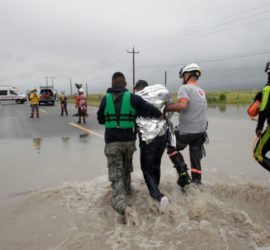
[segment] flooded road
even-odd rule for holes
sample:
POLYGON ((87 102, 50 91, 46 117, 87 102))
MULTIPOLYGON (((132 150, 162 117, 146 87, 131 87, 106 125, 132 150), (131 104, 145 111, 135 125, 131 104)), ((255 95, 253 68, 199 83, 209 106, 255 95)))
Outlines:
MULTIPOLYGON (((148 195, 140 170, 139 159, 139 152, 135 152, 134 161, 133 185, 135 190, 133 202, 139 216, 139 226, 135 228, 128 228, 120 222, 118 217, 109 205, 111 193, 110 185, 107 178, 107 168, 103 151, 104 145, 103 139, 93 133, 89 134, 69 124, 73 120, 66 120, 67 131, 59 136, 38 136, 22 139, 0 139, 1 164, 0 189, 0 249, 150 249, 270 249, 270 216, 267 211, 270 206, 270 175, 252 159, 252 147, 255 137, 255 122, 249 120, 245 113, 246 107, 227 106, 225 110, 219 107, 209 109, 209 132, 210 142, 206 147, 207 156, 202 161, 204 187, 200 190, 190 187, 184 195, 176 184, 176 174, 167 156, 164 154, 162 165, 161 190, 168 196, 171 203, 169 214, 165 216, 159 216, 157 206, 148 195), (70 136, 65 133, 71 131, 70 136)), ((85 128, 102 135, 104 129, 95 123, 94 108, 85 128)), ((183 154, 188 164, 188 151, 183 154)), ((174 117, 175 123, 178 117, 174 117)))
POLYGON ((6 200, 11 196, 25 192, 47 187, 60 185, 65 182, 74 181, 86 181, 98 176, 106 174, 106 168, 104 168, 104 162, 102 152, 97 151, 97 146, 102 149, 104 141, 91 135, 83 133, 77 136, 58 138, 39 138, 15 140, 10 140, 4 139, 0 140, 1 164, 0 187, 1 188, 0 201, 6 200))

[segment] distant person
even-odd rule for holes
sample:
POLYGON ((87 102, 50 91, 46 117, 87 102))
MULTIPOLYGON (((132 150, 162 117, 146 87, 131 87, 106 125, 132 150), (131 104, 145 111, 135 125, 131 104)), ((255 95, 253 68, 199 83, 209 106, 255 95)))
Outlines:
POLYGON ((254 156, 257 162, 263 167, 267 170, 270 171, 270 160, 267 156, 266 158, 266 153, 270 151, 270 125, 269 127, 270 121, 270 63, 268 62, 266 66, 265 72, 268 74, 268 79, 267 83, 263 89, 262 94, 261 106, 260 107, 259 116, 256 129, 256 134, 259 139, 254 151, 254 156), (264 124, 267 119, 267 126, 263 133, 264 124))
POLYGON ((88 116, 87 111, 87 97, 88 96, 84 95, 84 91, 81 87, 78 92, 79 92, 79 95, 76 96, 76 103, 75 107, 78 108, 78 114, 79 118, 77 123, 79 124, 82 122, 82 118, 83 120, 84 125, 86 122, 86 116, 88 116))
POLYGON ((97 114, 97 118, 100 124, 105 124, 105 154, 107 158, 108 171, 112 189, 112 196, 111 205, 118 213, 125 216, 125 220, 127 224, 131 223, 136 224, 136 214, 132 206, 130 197, 132 193, 131 182, 131 173, 133 170, 132 160, 134 151, 136 150, 135 142, 136 138, 135 120, 138 115, 144 117, 154 117, 158 118, 162 115, 160 111, 145 101, 140 97, 129 92, 126 88, 127 83, 123 74, 119 72, 115 72, 112 77, 112 87, 108 89, 106 95, 101 101, 97 114))
POLYGON ((39 118, 39 102, 40 98, 38 94, 37 93, 37 89, 33 89, 31 93, 30 94, 29 98, 30 102, 31 112, 30 118, 34 118, 34 113, 36 113, 36 117, 39 118))
POLYGON ((67 96, 66 96, 64 91, 62 91, 59 97, 61 108, 61 116, 65 115, 64 114, 65 111, 66 116, 68 116, 67 105, 67 96))
MULTIPOLYGON (((178 97, 178 101, 176 104, 168 105, 166 108, 167 111, 172 111, 179 112, 179 122, 176 133, 177 143, 177 150, 183 150, 189 145, 192 183, 201 184, 202 173, 201 162, 204 152, 204 146, 207 136, 206 132, 208 124, 206 115, 207 107, 207 102, 205 92, 198 85, 198 80, 201 75, 201 70, 197 64, 192 63, 182 68, 179 74, 180 78, 183 79, 183 85, 179 88, 178 97)), ((186 166, 183 156, 181 154, 181 160, 180 164, 186 166)))

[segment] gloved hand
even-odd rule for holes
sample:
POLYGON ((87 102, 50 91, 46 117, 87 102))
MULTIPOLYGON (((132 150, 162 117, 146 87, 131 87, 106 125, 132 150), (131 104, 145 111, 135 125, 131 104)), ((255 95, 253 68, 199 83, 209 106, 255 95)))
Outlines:
POLYGON ((262 129, 256 128, 256 134, 258 138, 259 136, 259 139, 262 135, 262 129))

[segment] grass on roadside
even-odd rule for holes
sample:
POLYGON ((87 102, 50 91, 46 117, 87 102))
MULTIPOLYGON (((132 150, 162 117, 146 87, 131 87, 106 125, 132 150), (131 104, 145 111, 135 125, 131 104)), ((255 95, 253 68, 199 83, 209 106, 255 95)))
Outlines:
MULTIPOLYGON (((232 91, 207 91, 206 93, 208 104, 250 104, 253 100, 258 90, 234 90, 232 91)), ((177 101, 177 93, 172 93, 173 98, 174 102, 177 101)))
MULTIPOLYGON (((233 91, 209 91, 206 93, 207 97, 208 104, 250 104, 253 100, 258 90, 241 90, 233 91)), ((88 95, 88 105, 98 107, 102 98, 105 94, 92 94, 88 95)), ((73 96, 68 96, 68 102, 71 103, 75 103, 75 97, 73 96)), ((173 92, 175 93, 172 93, 173 101, 177 103, 177 93, 173 92)))

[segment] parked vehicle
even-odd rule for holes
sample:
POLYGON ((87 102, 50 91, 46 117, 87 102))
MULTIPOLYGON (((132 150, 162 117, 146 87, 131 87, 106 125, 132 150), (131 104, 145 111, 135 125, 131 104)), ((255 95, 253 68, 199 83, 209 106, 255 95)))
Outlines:
POLYGON ((27 101, 27 99, 26 95, 20 94, 17 93, 16 88, 15 88, 11 86, 0 86, 0 101, 14 101, 18 104, 22 104, 27 101))
POLYGON ((45 86, 47 87, 40 87, 39 91, 38 92, 38 93, 40 97, 39 105, 43 104, 52 105, 54 106, 55 104, 56 97, 55 92, 52 87, 45 86))

